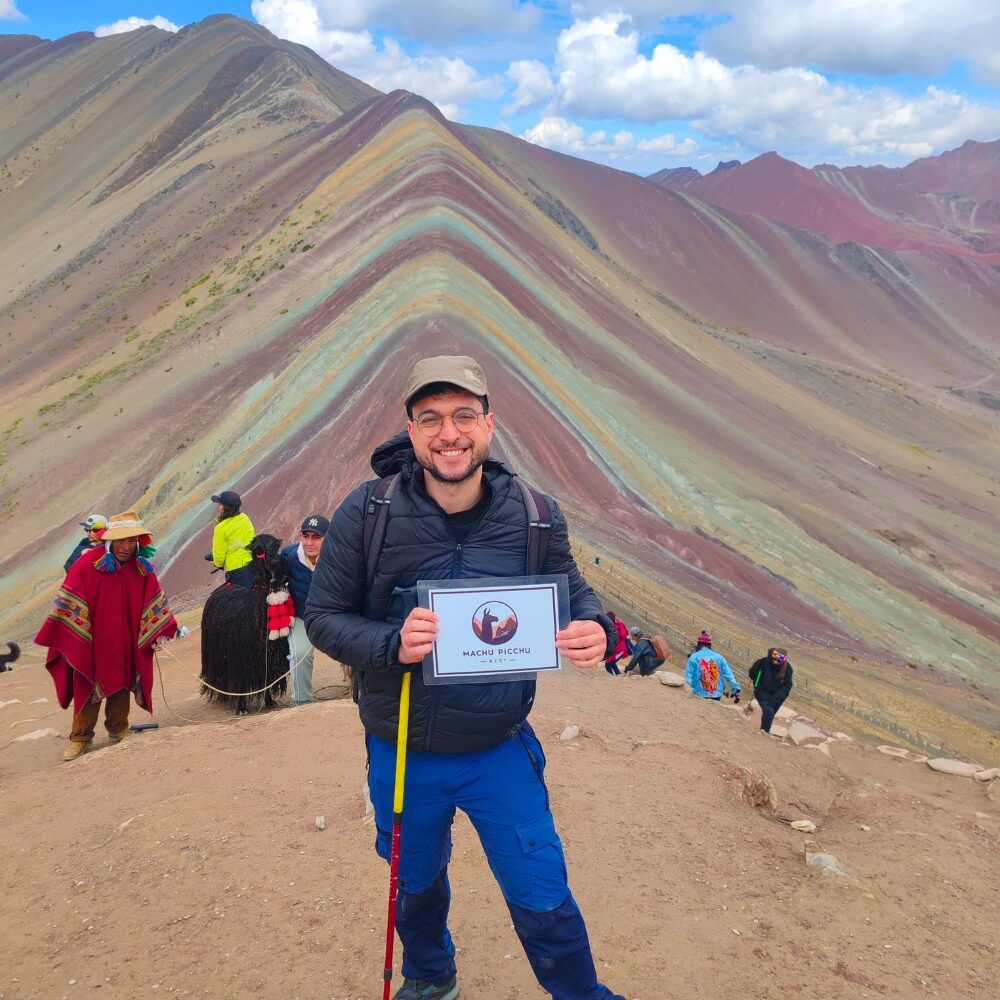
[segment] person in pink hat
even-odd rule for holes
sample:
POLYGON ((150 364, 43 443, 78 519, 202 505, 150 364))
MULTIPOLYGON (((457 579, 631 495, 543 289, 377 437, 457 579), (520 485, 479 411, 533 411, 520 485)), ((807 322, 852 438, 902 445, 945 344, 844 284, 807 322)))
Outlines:
POLYGON ((729 696, 738 704, 740 699, 741 688, 724 656, 712 649, 712 634, 707 630, 702 630, 688 659, 685 678, 693 693, 699 697, 716 701, 720 701, 728 684, 729 696))

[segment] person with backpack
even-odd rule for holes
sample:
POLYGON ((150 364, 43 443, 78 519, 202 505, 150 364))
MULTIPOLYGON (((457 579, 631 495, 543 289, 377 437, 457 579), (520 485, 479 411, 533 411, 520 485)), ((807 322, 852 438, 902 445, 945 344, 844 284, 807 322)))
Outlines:
POLYGON ((770 732, 773 719, 791 691, 793 670, 785 649, 773 647, 768 649, 766 656, 756 660, 748 672, 754 688, 754 695, 762 712, 760 728, 766 732, 770 732))
POLYGON ((206 560, 213 561, 217 569, 224 570, 226 584, 242 586, 249 589, 253 586, 254 578, 248 567, 251 557, 247 547, 255 537, 255 531, 249 516, 241 512, 241 496, 234 491, 227 490, 211 497, 211 501, 218 505, 218 515, 213 532, 212 552, 205 556, 206 560))
POLYGON ((703 630, 696 641, 695 646, 688 658, 685 678, 693 693, 699 697, 716 701, 720 701, 728 684, 730 691, 729 695, 737 705, 740 700, 741 688, 724 656, 712 649, 712 634, 707 630, 703 630))
POLYGON ((605 660, 605 669, 611 676, 621 676, 622 673, 618 665, 619 661, 629 653, 628 647, 629 631, 627 626, 613 611, 609 611, 608 615, 615 627, 618 640, 612 655, 605 660))
MULTIPOLYGON (((560 653, 578 669, 592 669, 611 655, 619 636, 572 558, 565 517, 554 500, 531 489, 489 452, 495 424, 483 369, 470 357, 423 358, 414 366, 403 395, 408 429, 376 449, 371 465, 379 478, 355 489, 336 510, 314 573, 305 612, 306 629, 312 645, 355 670, 356 697, 366 734, 369 788, 375 809, 377 854, 390 861, 396 750, 404 673, 410 672, 405 805, 395 913, 396 929, 403 946, 403 983, 393 1000, 453 1000, 458 994, 455 948, 449 931, 451 828, 456 807, 465 811, 476 829, 505 898, 512 921, 538 982, 557 1000, 625 1000, 599 982, 582 914, 569 888, 562 845, 556 831, 544 779, 545 754, 527 718, 535 698, 534 680, 425 686, 421 666, 438 636, 438 616, 417 605, 416 581, 567 574, 572 622, 555 636, 560 653)), ((483 996, 506 994, 506 984, 482 985, 483 996)))
POLYGON ((663 664, 670 654, 669 647, 662 636, 643 633, 638 627, 633 627, 632 634, 634 645, 633 655, 625 670, 626 675, 636 671, 638 676, 644 677, 652 675, 663 664))

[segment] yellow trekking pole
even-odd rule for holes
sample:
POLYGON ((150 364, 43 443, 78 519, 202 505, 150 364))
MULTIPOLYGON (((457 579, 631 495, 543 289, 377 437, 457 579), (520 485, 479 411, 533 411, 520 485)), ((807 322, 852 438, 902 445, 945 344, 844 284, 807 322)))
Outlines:
POLYGON ((389 1000, 392 975, 396 901, 398 889, 398 878, 400 854, 401 827, 404 801, 411 673, 403 673, 400 699, 393 806, 393 821, 390 863, 390 878, 385 955, 383 1000, 389 1000))

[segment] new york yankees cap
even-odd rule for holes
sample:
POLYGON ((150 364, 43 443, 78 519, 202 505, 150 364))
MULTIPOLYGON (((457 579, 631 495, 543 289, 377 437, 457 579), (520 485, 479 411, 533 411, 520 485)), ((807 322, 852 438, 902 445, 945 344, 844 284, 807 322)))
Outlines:
POLYGON ((313 533, 324 537, 329 528, 329 520, 324 516, 320 514, 310 514, 303 521, 300 530, 301 533, 313 533))

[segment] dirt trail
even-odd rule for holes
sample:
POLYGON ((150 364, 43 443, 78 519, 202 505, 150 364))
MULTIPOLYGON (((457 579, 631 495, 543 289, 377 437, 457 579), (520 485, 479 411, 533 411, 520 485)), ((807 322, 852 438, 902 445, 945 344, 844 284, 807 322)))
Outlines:
MULTIPOLYGON (((1000 789, 891 759, 858 744, 834 743, 830 756, 765 737, 738 711, 700 702, 651 680, 566 671, 542 681, 532 721, 548 753, 548 781, 575 894, 584 909, 601 975, 631 1000, 809 997, 987 998, 1000 978, 997 946, 1000 830, 1000 789), (768 776, 778 793, 778 815, 811 817, 819 831, 807 836, 740 800, 741 772, 749 766, 768 776), (806 846, 834 854, 849 878, 825 877, 804 863, 806 846), (569 722, 580 725, 583 735, 568 743, 557 737, 569 722)), ((99 748, 70 765, 59 760, 64 743, 54 736, 9 744, 14 736, 51 727, 66 736, 69 713, 57 713, 47 674, 26 660, 1 680, 0 719, 1 924, 5 943, 0 998, 180 996, 369 999, 379 997, 388 870, 372 851, 373 829, 362 798, 365 765, 362 732, 353 703, 344 698, 240 719, 197 699, 195 636, 172 645, 182 663, 161 657, 170 705, 195 724, 170 718, 157 683, 159 730, 130 736, 120 747, 99 748)), ((540 998, 473 830, 460 815, 455 831, 452 914, 463 1000, 540 998)), ((338 666, 318 662, 317 686, 340 681, 338 666)))

